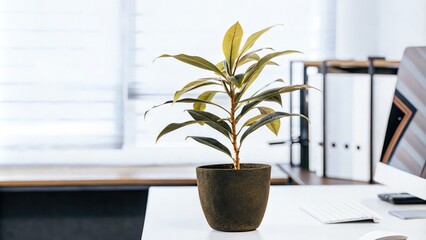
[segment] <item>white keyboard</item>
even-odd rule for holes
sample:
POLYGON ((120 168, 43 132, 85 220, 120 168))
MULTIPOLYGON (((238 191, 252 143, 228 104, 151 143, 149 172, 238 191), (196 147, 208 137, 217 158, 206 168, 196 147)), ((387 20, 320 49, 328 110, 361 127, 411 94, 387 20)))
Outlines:
POLYGON ((376 223, 380 221, 380 217, 377 213, 362 205, 358 203, 345 201, 329 201, 325 202, 317 202, 300 206, 302 210, 318 220, 323 223, 329 224, 330 223, 338 223, 351 222, 372 220, 376 223))

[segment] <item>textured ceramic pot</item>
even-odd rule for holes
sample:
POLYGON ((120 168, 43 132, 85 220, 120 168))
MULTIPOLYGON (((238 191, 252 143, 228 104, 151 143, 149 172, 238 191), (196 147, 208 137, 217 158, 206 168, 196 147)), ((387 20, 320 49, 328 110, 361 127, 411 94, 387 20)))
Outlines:
POLYGON ((197 175, 197 183, 201 205, 208 223, 214 230, 232 232, 251 231, 258 228, 263 218, 266 208, 269 194, 271 166, 264 164, 241 164, 241 170, 234 170, 232 164, 223 164, 221 165, 210 165, 197 167, 196 171, 197 175))

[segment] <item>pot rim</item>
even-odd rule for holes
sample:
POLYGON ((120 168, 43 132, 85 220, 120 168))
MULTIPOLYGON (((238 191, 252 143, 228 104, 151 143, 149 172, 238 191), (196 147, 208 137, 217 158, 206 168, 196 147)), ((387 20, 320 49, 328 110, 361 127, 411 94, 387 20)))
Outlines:
MULTIPOLYGON (((211 165, 207 165, 197 166, 196 169, 201 169, 211 171, 235 171, 235 169, 233 168, 223 168, 218 166, 233 166, 233 164, 209 164, 211 165)), ((242 163, 240 164, 241 166, 248 165, 256 165, 256 167, 250 168, 242 168, 237 171, 246 171, 257 170, 262 169, 271 168, 271 165, 262 163, 242 163)))

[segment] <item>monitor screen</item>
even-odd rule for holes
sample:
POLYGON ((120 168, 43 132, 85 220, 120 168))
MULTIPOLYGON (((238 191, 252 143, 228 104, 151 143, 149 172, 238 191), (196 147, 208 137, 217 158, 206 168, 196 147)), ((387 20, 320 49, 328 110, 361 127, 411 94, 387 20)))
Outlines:
POLYGON ((411 47, 406 49, 402 60, 399 67, 397 84, 388 124, 381 158, 381 162, 411 174, 426 178, 426 47, 411 47))
POLYGON ((388 123, 384 144, 381 157, 381 161, 377 164, 374 176, 374 180, 399 191, 406 192, 423 199, 426 200, 426 47, 410 47, 405 50, 403 58, 399 66, 398 75, 398 79, 388 123))

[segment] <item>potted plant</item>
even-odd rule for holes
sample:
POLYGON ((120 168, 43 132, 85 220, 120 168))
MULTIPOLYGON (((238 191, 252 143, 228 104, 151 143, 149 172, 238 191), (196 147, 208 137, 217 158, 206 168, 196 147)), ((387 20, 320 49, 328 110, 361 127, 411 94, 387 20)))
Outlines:
POLYGON ((241 47, 243 32, 241 25, 237 22, 229 28, 224 37, 222 47, 225 59, 216 64, 212 63, 201 57, 182 54, 174 55, 164 54, 157 58, 174 58, 180 61, 211 72, 213 76, 202 78, 188 83, 180 90, 175 92, 173 99, 153 108, 168 104, 180 103, 191 104, 193 108, 186 110, 192 119, 185 122, 168 124, 158 135, 157 141, 166 134, 183 127, 194 124, 208 126, 222 134, 224 139, 228 146, 222 141, 210 137, 198 136, 191 136, 187 137, 226 154, 234 163, 228 164, 201 166, 196 168, 199 195, 203 210, 209 225, 214 229, 221 231, 247 231, 254 230, 260 225, 266 208, 269 192, 271 166, 264 164, 240 164, 240 152, 245 139, 252 133, 264 126, 268 128, 277 135, 280 128, 280 119, 284 117, 299 116, 307 118, 301 115, 277 111, 269 107, 261 105, 265 102, 272 102, 282 106, 281 94, 309 88, 309 85, 301 85, 285 86, 280 78, 253 92, 249 93, 250 88, 266 65, 278 65, 272 59, 276 57, 299 52, 294 50, 280 51, 275 52, 270 48, 265 48, 249 51, 260 36, 275 26, 268 27, 252 34, 241 47), (222 106, 213 100, 217 94, 222 94, 228 98, 229 106, 222 106), (200 88, 205 90, 196 98, 182 98, 186 93, 200 88), (216 108, 223 112, 225 116, 218 116, 206 110, 207 105, 216 108), (259 53, 265 51, 273 51, 260 58, 259 53), (251 112, 258 112, 256 116, 247 117, 251 112), (279 84, 279 87, 270 88, 270 84, 279 84))

